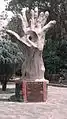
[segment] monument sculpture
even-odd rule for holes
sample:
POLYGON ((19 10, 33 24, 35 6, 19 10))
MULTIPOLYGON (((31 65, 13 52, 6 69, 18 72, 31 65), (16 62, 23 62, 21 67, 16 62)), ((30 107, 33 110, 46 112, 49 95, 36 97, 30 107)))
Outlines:
POLYGON ((47 25, 46 22, 49 15, 49 12, 48 11, 44 12, 46 13, 42 12, 40 14, 39 15, 38 10, 37 6, 34 10, 32 8, 30 12, 30 18, 28 22, 27 17, 28 14, 25 14, 30 10, 27 8, 23 8, 20 15, 19 13, 18 15, 22 22, 22 25, 21 23, 24 33, 23 37, 21 37, 15 32, 11 30, 6 30, 8 34, 11 34, 15 36, 16 37, 19 44, 19 45, 22 44, 22 48, 24 43, 25 47, 24 48, 26 57, 23 65, 22 66, 22 79, 30 80, 34 81, 32 80, 36 81, 38 80, 40 81, 45 80, 44 75, 45 69, 43 61, 42 54, 43 48, 46 43, 45 37, 46 33, 49 29, 49 28, 53 27, 56 23, 56 21, 54 20, 50 21, 47 25))

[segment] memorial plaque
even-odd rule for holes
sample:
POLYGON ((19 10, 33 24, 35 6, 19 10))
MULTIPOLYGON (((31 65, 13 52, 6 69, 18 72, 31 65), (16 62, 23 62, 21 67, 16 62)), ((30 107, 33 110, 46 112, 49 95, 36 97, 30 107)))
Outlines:
POLYGON ((47 86, 46 82, 41 82, 27 81, 23 81, 22 89, 23 93, 23 97, 25 102, 42 102, 46 101, 47 97, 47 86))

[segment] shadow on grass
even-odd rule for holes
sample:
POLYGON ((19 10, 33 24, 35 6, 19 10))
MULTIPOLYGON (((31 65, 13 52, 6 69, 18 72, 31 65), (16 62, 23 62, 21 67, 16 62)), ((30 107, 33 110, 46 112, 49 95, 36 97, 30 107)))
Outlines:
POLYGON ((7 88, 6 91, 2 91, 1 87, 0 90, 0 94, 10 94, 15 92, 15 89, 13 88, 11 89, 7 88))
POLYGON ((8 101, 15 102, 24 102, 23 97, 18 98, 17 99, 15 95, 12 95, 8 100, 8 101))
POLYGON ((24 102, 24 100, 20 98, 21 99, 16 98, 15 95, 11 95, 13 96, 9 96, 11 97, 7 99, 8 98, 2 99, 4 98, 0 98, 0 101, 7 102, 24 102))
POLYGON ((7 102, 8 102, 8 99, 0 99, 0 101, 7 102))
POLYGON ((2 89, 0 89, 0 101, 7 102, 23 102, 23 98, 20 94, 20 97, 19 94, 16 98, 15 93, 15 89, 13 88, 11 89, 6 89, 6 91, 2 91, 2 89), (5 97, 5 98, 4 99, 4 97, 5 97))

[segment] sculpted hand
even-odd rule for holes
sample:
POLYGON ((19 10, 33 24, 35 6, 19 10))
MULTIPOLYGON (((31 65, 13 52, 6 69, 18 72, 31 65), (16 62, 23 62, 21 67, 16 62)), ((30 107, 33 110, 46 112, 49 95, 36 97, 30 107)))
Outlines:
POLYGON ((27 13, 29 9, 27 8, 23 8, 20 15, 19 13, 18 15, 22 22, 22 27, 24 32, 24 36, 22 37, 21 37, 16 33, 14 31, 8 30, 7 29, 7 33, 9 33, 13 34, 16 38, 29 47, 33 47, 32 46, 36 48, 37 48, 42 51, 45 43, 45 36, 46 32, 50 29, 49 28, 53 27, 56 23, 56 21, 55 20, 51 21, 47 24, 46 23, 47 19, 49 15, 49 12, 48 11, 44 12, 46 13, 42 12, 38 15, 38 8, 37 7, 33 10, 32 8, 31 10, 31 14, 30 12, 31 16, 31 17, 29 21, 30 21, 28 24, 28 22, 26 14, 26 11, 27 13))

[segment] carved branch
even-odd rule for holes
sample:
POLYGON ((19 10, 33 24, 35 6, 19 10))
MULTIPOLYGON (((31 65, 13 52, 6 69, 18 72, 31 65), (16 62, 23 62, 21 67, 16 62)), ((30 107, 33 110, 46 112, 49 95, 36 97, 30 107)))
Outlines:
POLYGON ((41 24, 42 22, 42 28, 44 26, 46 22, 49 15, 49 12, 47 10, 44 15, 43 13, 43 17, 41 18, 43 18, 41 24))
POLYGON ((9 34, 11 34, 17 38, 17 40, 18 40, 22 43, 23 43, 29 47, 31 47, 31 44, 26 41, 25 37, 21 38, 18 34, 11 30, 7 30, 5 31, 9 34))
POLYGON ((26 32, 26 27, 25 20, 24 20, 22 15, 20 14, 18 14, 18 15, 22 22, 23 31, 26 32))
POLYGON ((23 19, 26 25, 27 28, 28 26, 27 18, 26 15, 26 10, 27 12, 28 8, 23 8, 21 12, 22 12, 23 19))
POLYGON ((37 25, 38 15, 38 7, 35 7, 34 12, 34 25, 36 26, 37 25))
POLYGON ((21 40, 20 36, 18 34, 11 30, 7 30, 5 31, 9 34, 12 34, 14 36, 19 40, 21 40))
POLYGON ((7 33, 10 34, 14 35, 17 39, 29 47, 33 46, 33 47, 37 48, 37 44, 36 44, 30 40, 25 38, 26 37, 21 38, 18 34, 11 30, 6 30, 7 33))
POLYGON ((54 20, 52 21, 51 21, 46 25, 42 28, 41 32, 46 31, 50 30, 48 29, 52 27, 56 24, 56 21, 54 20))
POLYGON ((24 8, 23 8, 21 12, 22 14, 22 20, 24 28, 25 33, 26 31, 27 26, 28 28, 28 24, 26 14, 26 10, 28 9, 24 8))
POLYGON ((28 39, 28 41, 33 47, 37 48, 37 44, 28 39))
POLYGON ((42 21, 44 14, 45 13, 41 12, 38 19, 39 19, 40 22, 42 22, 42 21))
POLYGON ((38 17, 38 7, 35 7, 34 12, 34 18, 37 19, 38 17))
POLYGON ((34 29, 34 11, 35 10, 31 9, 31 29, 34 29))

